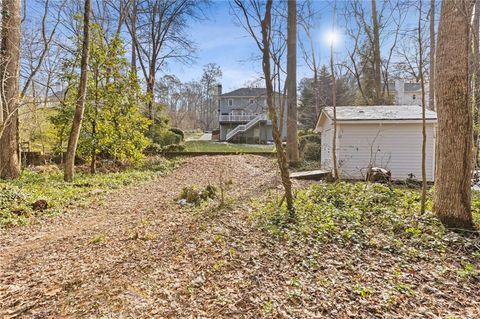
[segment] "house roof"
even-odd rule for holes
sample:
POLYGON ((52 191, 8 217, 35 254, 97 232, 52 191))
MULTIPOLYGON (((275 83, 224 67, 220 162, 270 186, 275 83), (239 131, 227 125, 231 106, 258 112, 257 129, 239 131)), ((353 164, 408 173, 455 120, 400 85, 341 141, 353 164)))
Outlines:
MULTIPOLYGON (((412 105, 389 105, 387 106, 344 106, 336 108, 337 121, 381 121, 390 120, 394 121, 411 120, 422 120, 422 109, 420 106, 412 105)), ((426 110, 426 120, 436 120, 437 116, 435 112, 430 110, 426 110)), ((324 114, 333 120, 333 107, 327 107, 323 110, 322 115, 324 114)))
POLYGON ((266 95, 266 89, 264 88, 239 88, 239 89, 219 95, 222 97, 257 97, 266 95))

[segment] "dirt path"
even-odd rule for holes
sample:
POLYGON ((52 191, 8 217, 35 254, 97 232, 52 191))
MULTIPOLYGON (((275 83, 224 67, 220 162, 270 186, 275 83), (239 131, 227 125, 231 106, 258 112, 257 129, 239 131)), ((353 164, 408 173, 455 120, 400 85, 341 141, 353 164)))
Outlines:
POLYGON ((240 201, 248 202, 249 198, 267 188, 273 187, 275 170, 271 159, 253 156, 220 156, 216 157, 201 157, 189 159, 173 172, 157 180, 112 193, 105 206, 72 211, 59 218, 51 219, 36 225, 4 231, 0 236, 0 317, 109 317, 113 318, 134 317, 176 317, 196 313, 210 313, 208 307, 196 307, 192 295, 208 281, 206 265, 210 266, 209 251, 222 250, 222 230, 213 229, 215 223, 209 224, 207 220, 216 218, 215 211, 212 216, 202 216, 201 210, 178 206, 174 201, 183 186, 192 185, 218 184, 221 174, 225 180, 232 180, 230 195, 240 201), (211 243, 204 247, 198 247, 201 235, 211 243), (198 254, 202 254, 202 259, 196 259, 198 254))

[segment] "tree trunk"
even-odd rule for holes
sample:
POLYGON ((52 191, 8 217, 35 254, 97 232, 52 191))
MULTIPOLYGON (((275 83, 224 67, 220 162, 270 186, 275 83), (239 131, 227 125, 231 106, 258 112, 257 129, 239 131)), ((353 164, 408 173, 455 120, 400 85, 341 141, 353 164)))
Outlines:
POLYGON ((438 158, 435 182, 434 211, 445 226, 451 228, 469 229, 473 227, 472 216, 470 208, 471 203, 472 137, 472 113, 469 95, 469 49, 470 17, 471 7, 469 1, 451 0, 442 2, 438 34, 438 45, 436 51, 436 105, 438 116, 438 158))
POLYGON ((2 76, 2 83, 0 91, 1 102, 0 131, 0 178, 9 179, 17 178, 21 175, 18 152, 18 144, 19 144, 17 132, 18 123, 19 91, 20 40, 21 32, 21 5, 20 0, 4 0, 2 8, 1 49, 1 57, 0 73, 2 76))
POLYGON ((422 181, 421 204, 421 213, 424 214, 425 212, 426 196, 427 187, 426 168, 426 143, 427 139, 426 132, 426 107, 425 90, 424 75, 423 46, 421 29, 422 25, 422 0, 419 3, 418 32, 419 58, 419 75, 421 87, 422 119, 422 161, 421 165, 422 169, 422 181))
POLYGON ((430 5, 430 50, 429 54, 430 62, 429 96, 429 110, 435 110, 435 52, 436 46, 435 35, 435 4, 436 0, 431 0, 430 5))
POLYGON ((275 142, 277 159, 281 175, 281 179, 285 190, 285 197, 288 211, 292 220, 295 218, 295 213, 293 199, 292 186, 289 174, 287 159, 282 143, 281 134, 279 130, 277 113, 275 108, 274 99, 274 92, 271 75, 270 54, 270 37, 272 0, 267 0, 266 7, 265 16, 261 23, 262 31, 262 42, 263 46, 262 51, 262 66, 265 80, 267 95, 267 104, 271 120, 272 120, 272 134, 275 142))
POLYGON ((374 70, 374 86, 376 95, 376 99, 375 103, 382 103, 381 77, 381 62, 379 32, 378 20, 376 6, 376 0, 372 0, 371 4, 372 6, 372 12, 373 34, 373 48, 374 70))
POLYGON ((96 172, 96 161, 97 149, 96 144, 97 146, 96 140, 97 138, 96 133, 96 121, 92 121, 91 126, 92 124, 92 146, 91 155, 90 172, 91 174, 95 174, 96 172))
MULTIPOLYGON (((132 36, 131 39, 132 43, 131 54, 131 68, 132 74, 137 75, 137 66, 136 45, 137 47, 136 40, 137 42, 136 36, 132 36)), ((132 0, 132 9, 131 24, 132 34, 136 34, 137 18, 138 11, 137 2, 136 0, 132 0)))
POLYGON ((83 37, 80 78, 79 88, 77 98, 75 112, 69 139, 67 150, 65 163, 64 180, 68 182, 73 181, 74 173, 74 166, 76 151, 80 133, 84 113, 86 94, 88 61, 89 57, 90 20, 91 0, 85 0, 84 16, 83 37))
POLYGON ((480 26, 480 2, 476 1, 475 6, 474 17, 472 25, 472 51, 471 55, 472 69, 471 74, 472 72, 473 92, 473 109, 474 134, 474 151, 475 149, 474 162, 476 168, 478 165, 480 151, 479 147, 479 133, 478 128, 480 113, 480 42, 479 38, 480 26))
POLYGON ((287 101, 287 155, 290 165, 299 163, 299 155, 297 129, 297 83, 296 74, 297 70, 296 65, 296 51, 297 23, 296 18, 297 14, 296 10, 297 0, 290 0, 288 3, 288 14, 287 37, 287 44, 288 48, 287 57, 287 94, 288 92, 287 101))
MULTIPOLYGON (((338 167, 337 162, 337 148, 336 144, 337 136, 337 125, 336 102, 336 79, 334 65, 334 41, 332 38, 330 45, 330 67, 332 83, 332 97, 333 119, 333 126, 332 149, 333 174, 335 179, 339 179, 338 167)), ((336 4, 336 1, 334 0, 333 7, 332 27, 332 31, 334 34, 335 26, 336 4)))
POLYGON ((146 92, 148 104, 147 103, 148 111, 148 115, 150 120, 152 120, 153 124, 155 120, 154 107, 154 95, 155 75, 154 70, 155 66, 154 65, 150 66, 150 71, 149 76, 147 80, 147 85, 146 92))

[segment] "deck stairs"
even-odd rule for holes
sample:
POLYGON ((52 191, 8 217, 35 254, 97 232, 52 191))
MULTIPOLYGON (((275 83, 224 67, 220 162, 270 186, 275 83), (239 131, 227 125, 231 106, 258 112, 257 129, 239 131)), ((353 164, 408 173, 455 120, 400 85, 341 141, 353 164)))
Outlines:
POLYGON ((265 114, 260 114, 245 124, 239 125, 236 127, 231 131, 227 133, 226 137, 226 141, 229 141, 238 134, 240 134, 246 132, 257 124, 263 121, 267 121, 267 115, 265 114))

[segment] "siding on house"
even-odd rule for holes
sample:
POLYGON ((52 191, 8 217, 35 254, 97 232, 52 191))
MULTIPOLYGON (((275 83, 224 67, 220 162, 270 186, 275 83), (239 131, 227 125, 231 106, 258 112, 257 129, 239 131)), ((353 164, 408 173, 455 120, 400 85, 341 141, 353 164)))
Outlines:
MULTIPOLYGON (((248 121, 239 120, 235 121, 222 120, 222 116, 251 115, 253 116, 263 114, 268 114, 268 109, 266 103, 266 88, 241 88, 218 96, 220 141, 226 140, 227 134, 239 125, 243 125, 248 123, 248 121)), ((272 133, 272 127, 270 119, 266 124, 260 124, 253 127, 247 132, 237 134, 231 141, 237 143, 265 143, 273 140, 272 133)), ((282 138, 286 138, 287 130, 287 106, 285 102, 285 108, 282 129, 282 138)), ((281 97, 276 92, 278 101, 281 97)))

